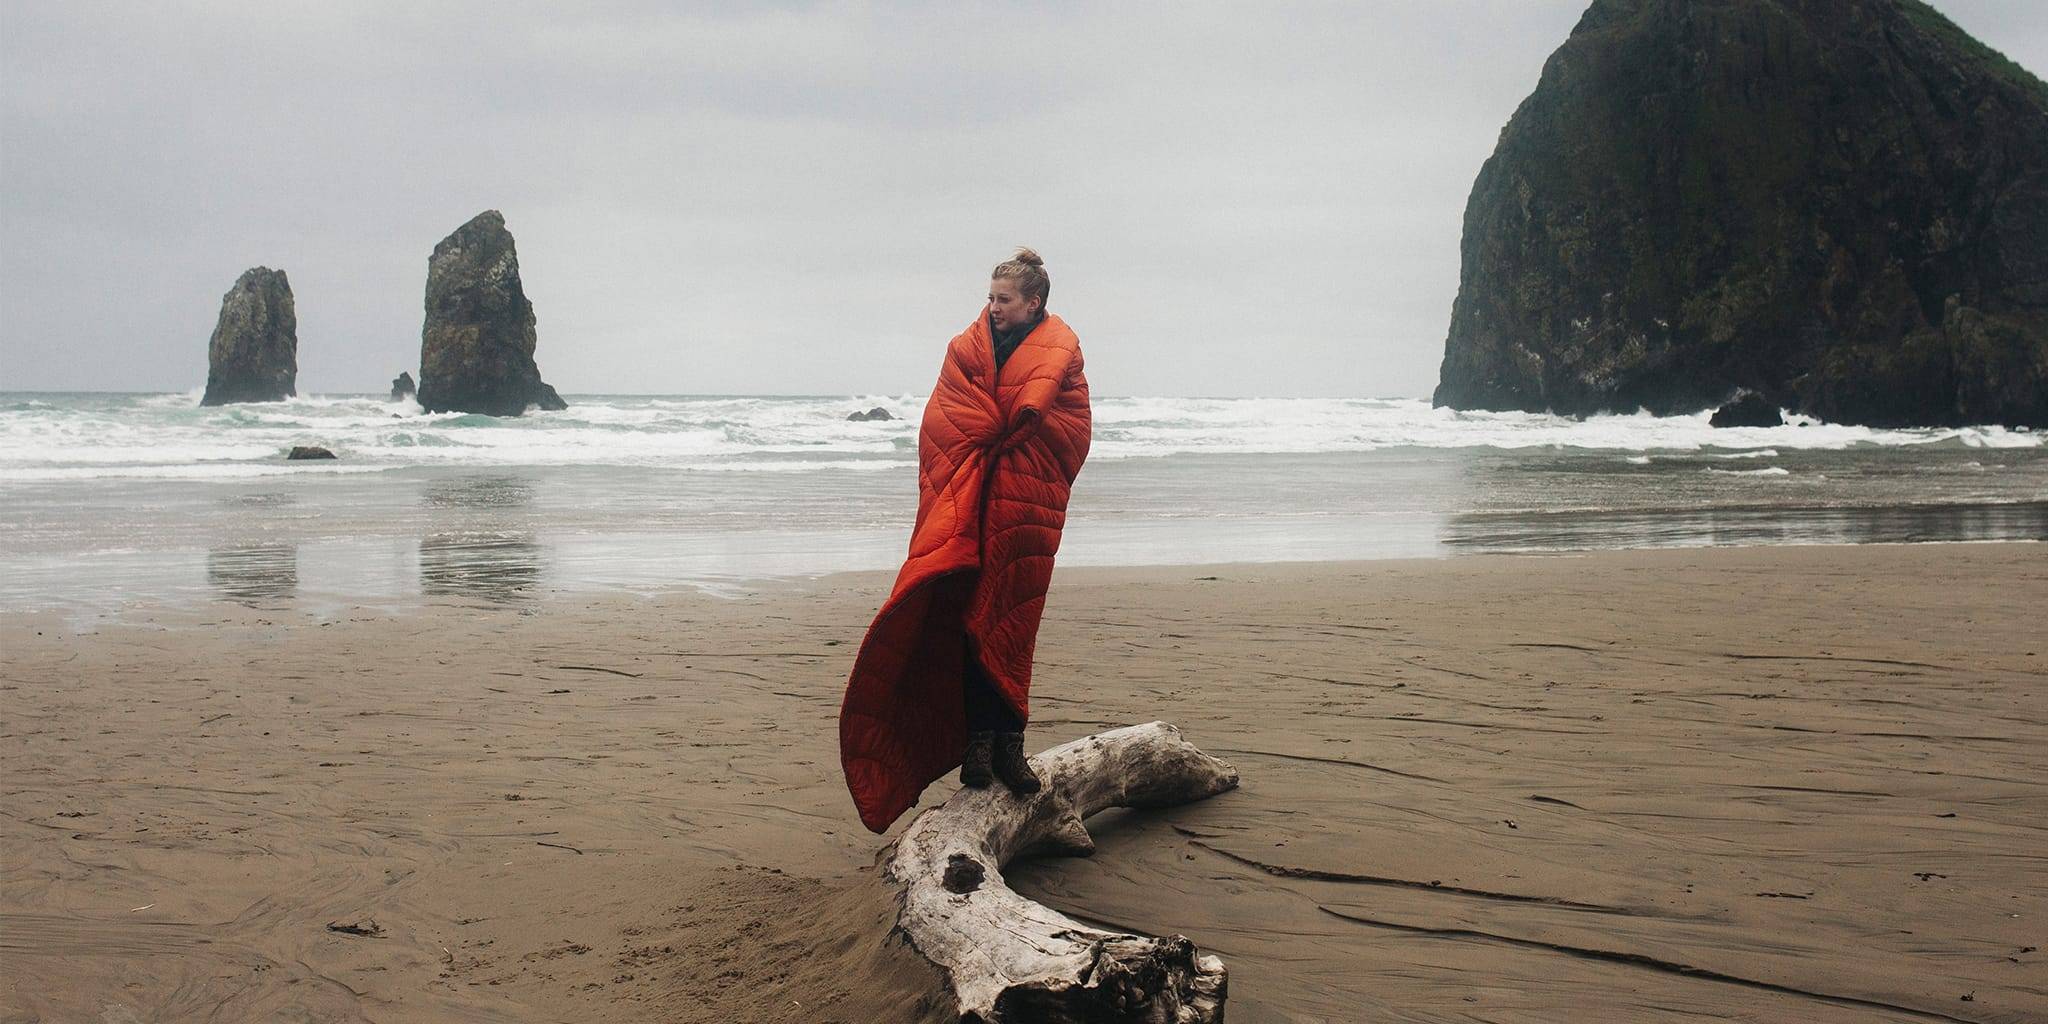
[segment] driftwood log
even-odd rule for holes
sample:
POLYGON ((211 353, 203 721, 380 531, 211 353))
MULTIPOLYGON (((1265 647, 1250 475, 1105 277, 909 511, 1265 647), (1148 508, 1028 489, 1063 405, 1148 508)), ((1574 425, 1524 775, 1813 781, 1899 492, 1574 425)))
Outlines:
POLYGON ((1045 786, 1037 795, 1018 799, 999 783, 986 790, 962 789, 941 806, 921 813, 881 859, 881 877, 900 892, 897 931, 945 977, 964 1024, 1020 1024, 1024 1022, 1142 1022, 1146 1024, 1222 1024, 1227 973, 1220 958, 1200 954, 1186 937, 1145 938, 1086 925, 1023 897, 1006 887, 999 869, 1019 853, 1036 852, 1086 856, 1095 849, 1082 819, 1109 807, 1155 808, 1207 798, 1237 786, 1236 770, 1185 741, 1173 725, 1155 722, 1107 731, 1053 748, 1031 759, 1045 786))

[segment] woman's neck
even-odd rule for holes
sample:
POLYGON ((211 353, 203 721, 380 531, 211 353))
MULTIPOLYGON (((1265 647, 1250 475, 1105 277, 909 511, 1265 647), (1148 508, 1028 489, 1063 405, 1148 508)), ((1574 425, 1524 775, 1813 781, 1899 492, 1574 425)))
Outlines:
POLYGON ((1007 328, 997 328, 991 318, 990 325, 991 333, 1000 339, 1020 338, 1041 323, 1045 317, 1045 312, 1041 309, 1033 314, 1030 319, 1013 327, 1007 328))

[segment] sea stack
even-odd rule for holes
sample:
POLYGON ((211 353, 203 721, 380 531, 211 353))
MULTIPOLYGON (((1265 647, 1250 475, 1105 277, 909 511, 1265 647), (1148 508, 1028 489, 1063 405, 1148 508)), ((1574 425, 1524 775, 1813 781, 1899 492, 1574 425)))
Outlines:
POLYGON ((245 271, 224 296, 219 317, 209 345, 209 372, 201 406, 214 406, 233 403, 280 401, 295 395, 296 367, 296 320, 294 299, 285 271, 259 267, 245 271))
POLYGON ((1465 214, 1461 274, 1435 404, 1494 410, 1685 413, 1715 407, 1746 388, 1771 405, 1833 421, 1877 425, 2048 424, 2048 85, 1916 0, 1594 0, 1506 127, 1474 184, 1465 214))
POLYGON ((516 417, 532 406, 555 411, 567 407, 554 389, 542 380, 533 357, 537 343, 535 313, 523 290, 513 238, 497 210, 483 212, 439 242, 429 260, 417 399, 428 412, 454 411, 516 417))

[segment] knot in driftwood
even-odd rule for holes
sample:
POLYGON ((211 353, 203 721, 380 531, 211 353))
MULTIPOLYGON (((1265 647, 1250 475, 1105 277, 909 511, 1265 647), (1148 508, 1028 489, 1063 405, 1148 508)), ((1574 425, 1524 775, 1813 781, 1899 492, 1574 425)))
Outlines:
POLYGON ((954 853, 949 856, 941 882, 947 890, 956 894, 967 894, 980 887, 986 875, 986 869, 980 862, 963 853, 954 853))

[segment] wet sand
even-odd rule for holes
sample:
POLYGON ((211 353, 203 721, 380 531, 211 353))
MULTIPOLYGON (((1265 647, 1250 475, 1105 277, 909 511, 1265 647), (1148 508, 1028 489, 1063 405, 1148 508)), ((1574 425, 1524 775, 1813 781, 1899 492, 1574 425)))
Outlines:
MULTIPOLYGON (((1032 745, 1042 747, 1113 725, 1164 718, 1243 771, 1240 791, 1169 812, 1099 816, 1095 858, 1016 865, 1017 888, 1079 917, 1147 932, 1184 932, 1231 965, 1230 1021, 2048 1021, 2048 626, 2048 548, 2033 544, 1693 550, 1391 562, 1060 570, 1040 640, 1032 745)), ((923 969, 885 934, 888 910, 866 872, 883 840, 860 829, 837 773, 835 719, 841 681, 889 576, 870 572, 764 589, 745 598, 557 599, 519 608, 439 604, 317 621, 292 610, 218 604, 89 627, 49 615, 0 618, 0 1021, 860 1021, 931 1018, 923 969)))

